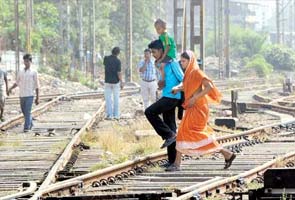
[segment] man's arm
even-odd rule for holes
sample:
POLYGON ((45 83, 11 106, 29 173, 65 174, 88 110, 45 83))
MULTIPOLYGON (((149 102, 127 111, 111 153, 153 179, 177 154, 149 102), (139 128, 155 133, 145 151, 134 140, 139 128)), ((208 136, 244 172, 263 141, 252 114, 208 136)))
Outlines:
POLYGON ((121 72, 117 72, 118 77, 120 82, 120 86, 122 90, 124 86, 122 78, 122 73, 121 72))
POLYGON ((39 82, 38 75, 37 71, 34 77, 35 87, 36 96, 35 103, 37 106, 39 103, 39 82))
POLYGON ((35 89, 36 95, 35 104, 38 105, 39 103, 39 88, 37 88, 35 89))
POLYGON ((147 68, 148 64, 148 62, 144 60, 143 65, 140 61, 139 66, 139 72, 145 72, 147 68))
POLYGON ((14 85, 8 90, 9 95, 11 93, 13 89, 17 87, 17 83, 12 84, 14 85))

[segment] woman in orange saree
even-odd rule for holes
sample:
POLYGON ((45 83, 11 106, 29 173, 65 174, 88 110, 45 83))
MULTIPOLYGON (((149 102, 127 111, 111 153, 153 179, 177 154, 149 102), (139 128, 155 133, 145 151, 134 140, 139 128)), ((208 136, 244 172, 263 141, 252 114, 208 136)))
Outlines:
POLYGON ((184 90, 185 99, 183 106, 185 110, 185 113, 178 130, 176 141, 177 154, 175 163, 168 168, 167 171, 171 171, 180 170, 181 154, 196 155, 201 155, 214 152, 219 152, 225 157, 225 164, 224 169, 229 168, 236 155, 230 151, 220 146, 211 134, 212 130, 207 124, 209 117, 209 103, 220 103, 221 99, 221 95, 210 79, 199 68, 194 53, 191 51, 186 51, 181 54, 181 65, 185 71, 183 83, 173 88, 172 93, 184 90))

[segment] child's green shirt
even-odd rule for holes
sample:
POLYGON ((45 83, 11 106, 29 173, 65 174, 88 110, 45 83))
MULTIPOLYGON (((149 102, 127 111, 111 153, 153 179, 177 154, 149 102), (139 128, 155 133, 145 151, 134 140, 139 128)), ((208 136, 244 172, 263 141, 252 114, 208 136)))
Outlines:
POLYGON ((168 45, 169 47, 170 45, 170 48, 168 52, 167 51, 167 56, 168 56, 173 59, 176 59, 177 50, 176 49, 176 44, 173 38, 174 37, 172 37, 166 32, 165 32, 159 36, 159 38, 162 42, 164 47, 164 51, 168 45))

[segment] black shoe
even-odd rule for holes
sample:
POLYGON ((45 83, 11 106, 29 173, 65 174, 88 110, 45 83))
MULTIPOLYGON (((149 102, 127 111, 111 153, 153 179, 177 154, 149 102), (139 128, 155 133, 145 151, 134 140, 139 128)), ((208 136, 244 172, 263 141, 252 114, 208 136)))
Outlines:
POLYGON ((171 164, 170 166, 165 169, 165 171, 173 172, 174 171, 180 171, 180 168, 174 164, 171 164))
POLYGON ((158 166, 162 168, 167 168, 171 165, 173 165, 171 163, 167 162, 158 166))
POLYGON ((228 169, 231 165, 233 161, 236 157, 237 156, 233 153, 231 157, 229 158, 231 159, 225 160, 225 164, 224 169, 228 169))
POLYGON ((176 136, 175 135, 171 137, 165 140, 165 141, 160 148, 162 149, 169 146, 176 141, 176 136))

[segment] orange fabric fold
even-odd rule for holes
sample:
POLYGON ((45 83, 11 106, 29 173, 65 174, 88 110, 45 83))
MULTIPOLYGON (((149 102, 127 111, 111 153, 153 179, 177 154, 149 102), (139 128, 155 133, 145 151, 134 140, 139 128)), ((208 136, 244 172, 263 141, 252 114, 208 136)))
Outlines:
POLYGON ((187 51, 190 57, 190 60, 185 72, 183 83, 183 86, 185 98, 185 101, 182 106, 186 109, 185 114, 181 122, 178 130, 176 146, 177 150, 185 154, 204 154, 204 153, 218 150, 220 148, 218 144, 211 134, 213 131, 207 124, 209 117, 209 110, 208 103, 219 103, 221 100, 221 94, 208 77, 199 68, 196 59, 192 51, 187 51), (212 83, 213 87, 208 93, 208 94, 198 99, 195 103, 193 107, 188 108, 188 102, 190 98, 195 92, 203 89, 202 82, 205 78, 212 83))

